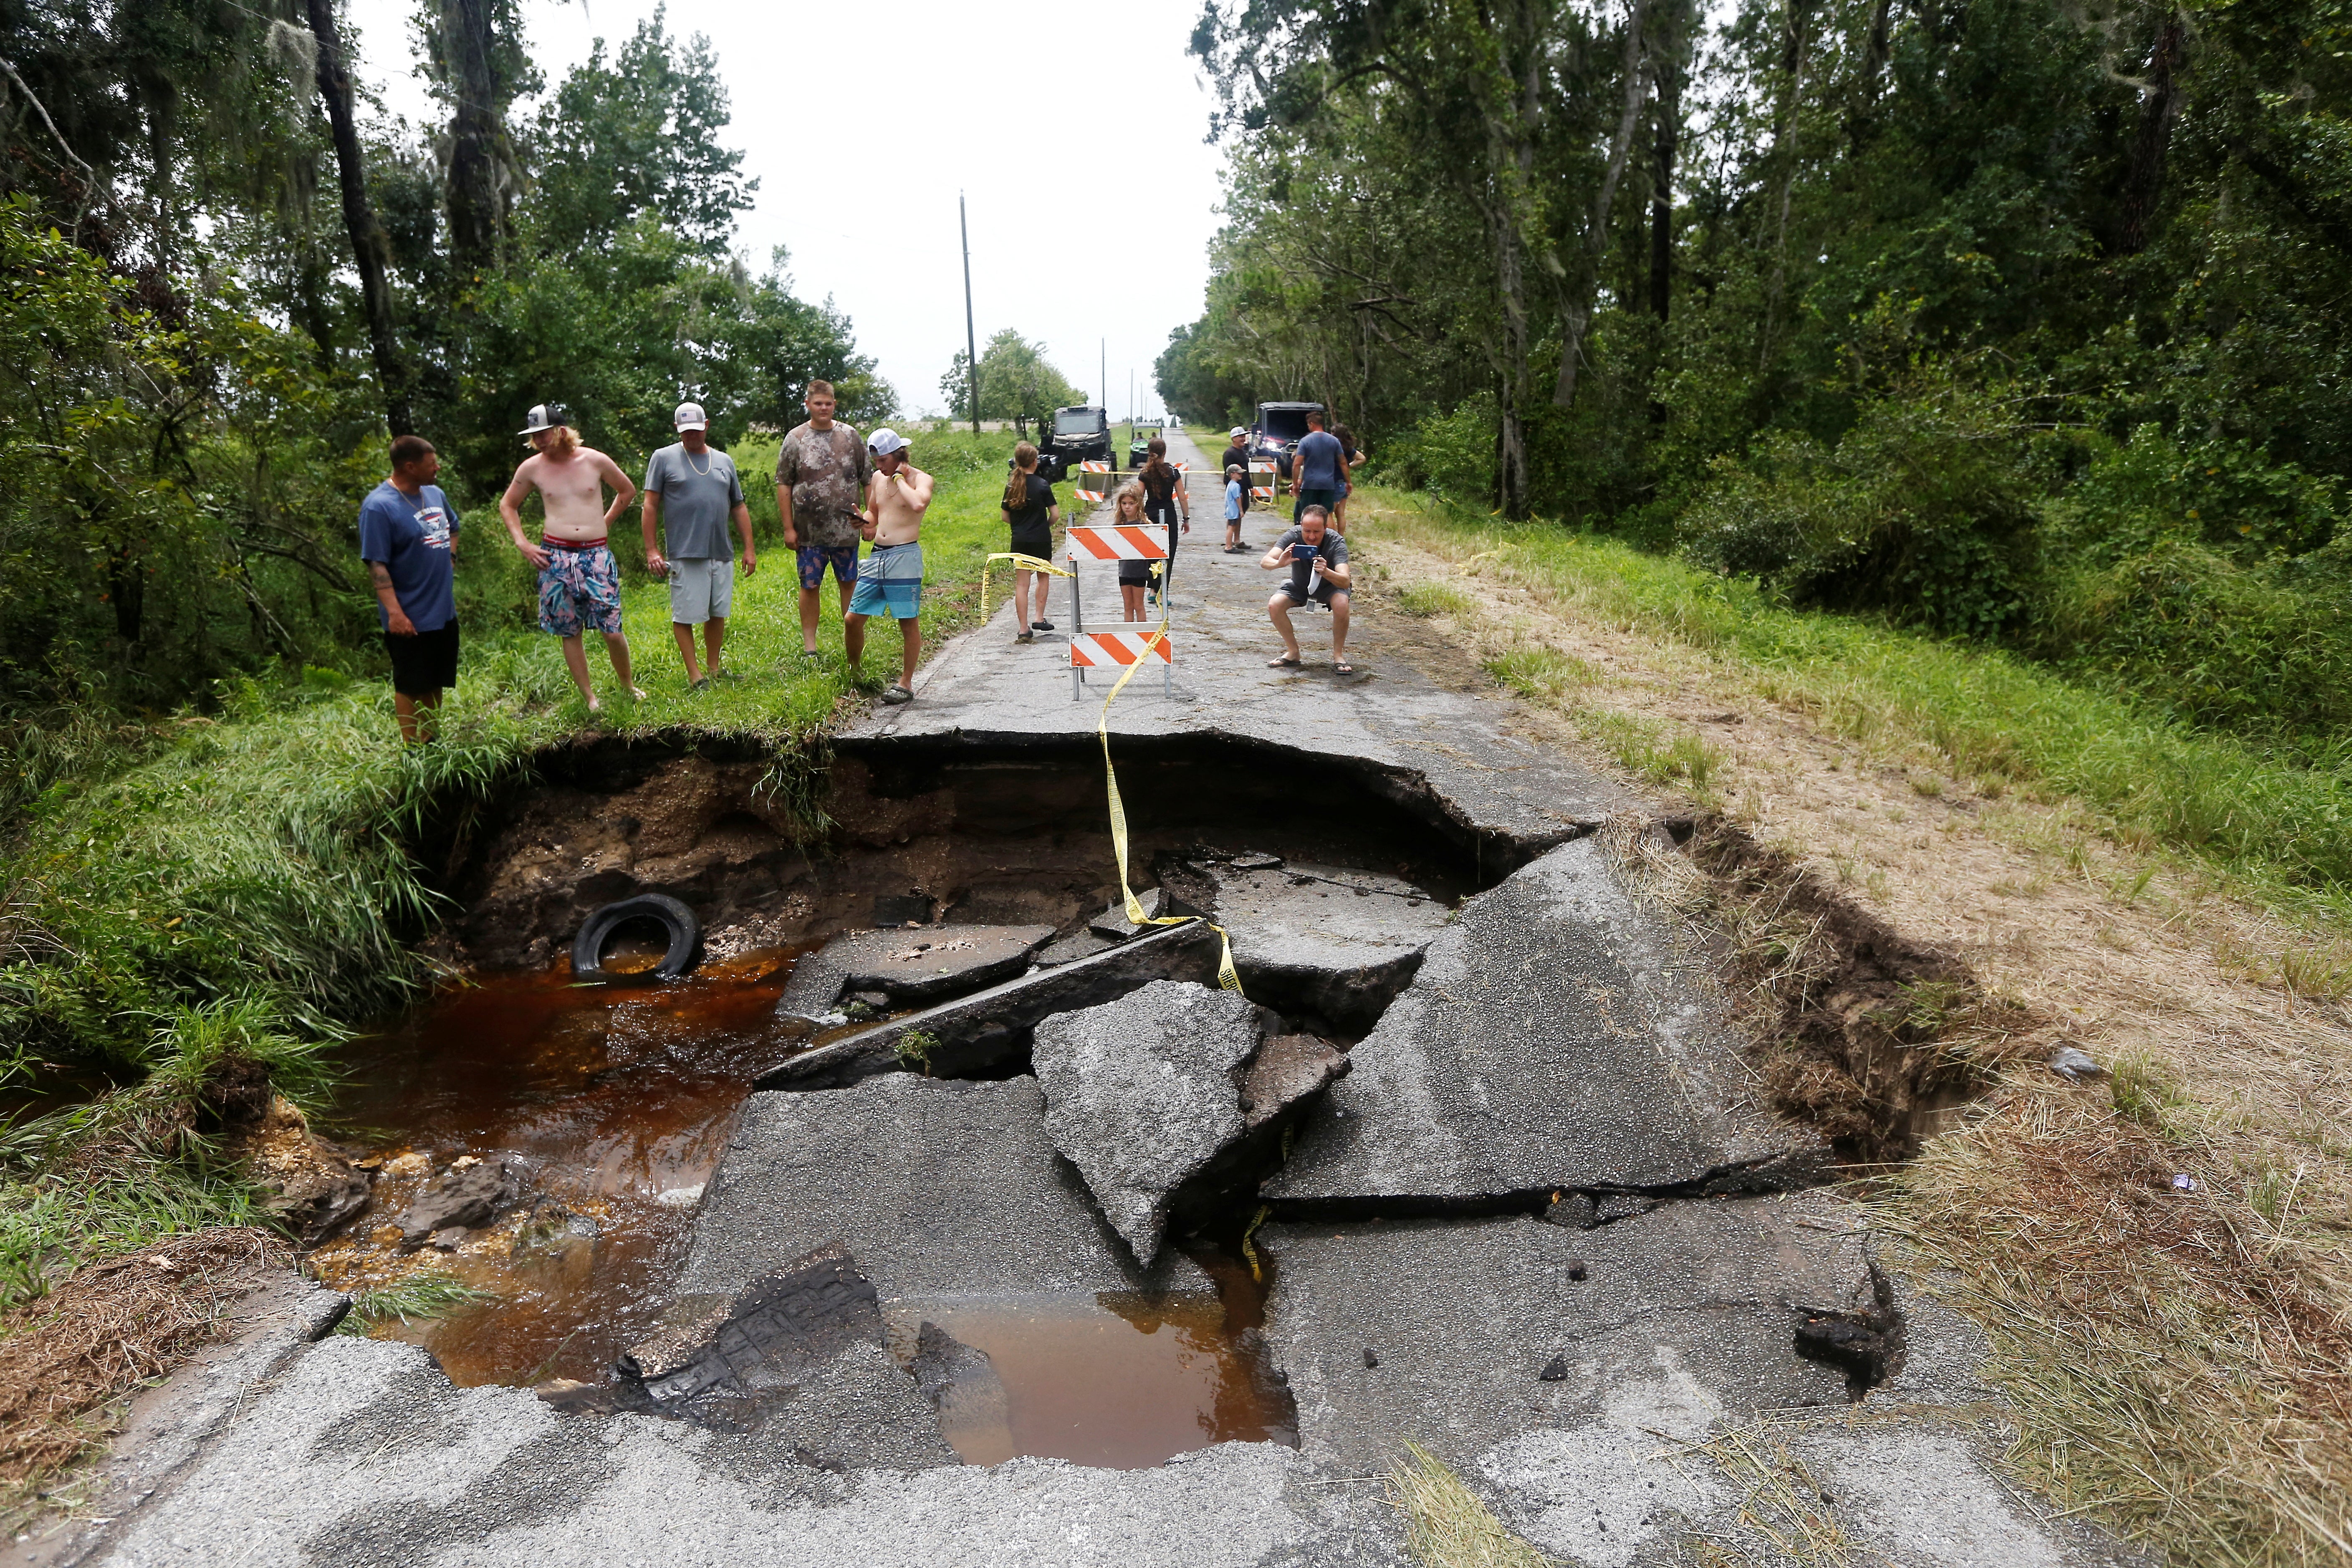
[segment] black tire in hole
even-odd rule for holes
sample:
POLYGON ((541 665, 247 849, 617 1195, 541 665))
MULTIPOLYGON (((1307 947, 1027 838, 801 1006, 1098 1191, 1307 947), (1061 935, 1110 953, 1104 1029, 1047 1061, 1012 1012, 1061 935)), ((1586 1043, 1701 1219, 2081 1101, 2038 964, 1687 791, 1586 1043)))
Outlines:
POLYGON ((571 963, 575 975, 583 979, 677 979, 693 969, 700 955, 701 933, 698 918, 685 903, 666 895, 646 894, 615 902, 595 910, 577 931, 571 963), (625 928, 641 925, 667 935, 667 948, 660 962, 646 971, 625 973, 604 968, 605 952, 625 928))

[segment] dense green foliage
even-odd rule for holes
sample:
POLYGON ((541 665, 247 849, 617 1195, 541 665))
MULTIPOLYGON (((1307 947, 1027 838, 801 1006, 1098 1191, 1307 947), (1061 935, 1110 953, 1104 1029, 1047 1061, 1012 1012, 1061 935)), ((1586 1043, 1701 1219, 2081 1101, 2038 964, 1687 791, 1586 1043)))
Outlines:
POLYGON ((1178 333, 1160 365, 1162 395, 1187 419, 1218 423, 1255 397, 1315 395, 1340 411, 1390 479, 1521 516, 1599 527, 1761 584, 1788 602, 1879 614, 1943 633, 1996 640, 2177 714, 2332 760, 2351 712, 2344 526, 2352 503, 2352 141, 2345 118, 2352 17, 2316 0, 2266 6, 1747 0, 1712 28, 1679 0, 1628 0, 1603 14, 1539 0, 1494 5, 1261 0, 1213 7, 1194 43, 1223 87, 1234 153, 1206 316, 1178 333))
MULTIPOLYGON (((796 298, 781 263, 756 276, 731 254, 736 216, 751 199, 740 153, 724 146, 727 100, 706 47, 673 40, 658 15, 612 52, 601 44, 529 114, 516 95, 539 87, 505 5, 439 6, 429 68, 452 116, 448 161, 401 123, 357 127, 362 225, 332 195, 341 169, 320 78, 331 51, 300 8, 167 0, 155 6, 49 5, 0 9, 0 50, 25 79, 0 90, 0 730, 54 729, 60 701, 127 712, 217 703, 225 683, 311 667, 358 674, 380 668, 373 612, 352 550, 357 501, 383 473, 388 413, 436 442, 446 461, 441 481, 473 525, 469 583, 493 541, 493 500, 523 450, 514 436, 530 404, 566 402, 586 438, 633 468, 670 436, 670 409, 686 397, 707 405, 719 445, 795 422, 807 381, 833 378, 850 418, 868 421, 895 404, 836 310, 796 298), (384 340, 376 337, 360 257, 381 258, 384 340), (468 18, 491 26, 487 60, 464 47, 468 18), (497 113, 468 129, 478 84, 497 113)), ((525 600, 473 591, 464 603, 470 632, 500 626, 525 600)))

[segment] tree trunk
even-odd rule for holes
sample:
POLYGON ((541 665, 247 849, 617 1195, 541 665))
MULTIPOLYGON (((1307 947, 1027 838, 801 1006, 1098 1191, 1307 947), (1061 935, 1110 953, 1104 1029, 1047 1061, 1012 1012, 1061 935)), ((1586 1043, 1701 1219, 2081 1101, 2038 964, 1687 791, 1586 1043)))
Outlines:
POLYGON ((456 105, 451 125, 451 153, 446 196, 452 257, 463 288, 493 264, 504 225, 504 210, 498 185, 503 132, 491 61, 493 43, 490 0, 442 0, 444 51, 452 74, 456 105))
POLYGON ((341 45, 332 0, 307 0, 310 27, 318 41, 317 81, 329 115, 337 158, 343 212, 361 281, 372 349, 392 435, 399 436, 414 430, 407 373, 395 342, 388 279, 389 247, 367 194, 363 162, 356 131, 352 84, 341 45))
POLYGON ((1669 52, 1657 71, 1648 290, 1651 308, 1661 324, 1669 320, 1673 237, 1673 191, 1679 128, 1681 73, 1679 61, 1669 52))
POLYGON ((2187 56, 2187 34, 2179 12, 2168 14, 2153 47, 2148 64, 2148 78, 2124 195, 2123 252, 2137 255, 2149 240, 2159 203, 2170 134, 2180 106, 2176 73, 2187 56))
POLYGON ((1519 519, 1528 514, 1528 470, 1522 408, 1528 377, 1528 324, 1521 249, 1512 213, 1507 207, 1490 207, 1488 218, 1502 321, 1497 473, 1500 509, 1507 518, 1519 519))
POLYGON ((1773 153, 1780 187, 1776 196, 1771 269, 1766 289, 1759 342, 1759 374, 1769 365, 1773 349, 1779 308, 1786 285, 1786 245, 1797 160, 1795 138, 1803 73, 1808 58, 1811 0, 1785 0, 1781 87, 1775 108, 1773 153))
POLYGON ((1619 122, 1612 137, 1608 160, 1594 197, 1576 265, 1570 270, 1561 307, 1563 341, 1554 403, 1562 408, 1573 406, 1584 341, 1592 315, 1592 299, 1607 243, 1608 221, 1648 91, 1648 42, 1644 36, 1650 22, 1650 0, 1629 0, 1622 59, 1623 91, 1619 122))

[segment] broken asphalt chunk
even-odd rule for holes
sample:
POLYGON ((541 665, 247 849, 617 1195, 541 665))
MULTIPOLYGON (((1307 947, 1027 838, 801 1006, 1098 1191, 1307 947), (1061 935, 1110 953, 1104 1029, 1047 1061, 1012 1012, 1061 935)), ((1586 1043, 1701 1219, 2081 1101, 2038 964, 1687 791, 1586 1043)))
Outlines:
POLYGON ((1033 954, 1055 936, 1051 926, 948 925, 845 932, 798 963, 776 1006, 780 1019, 817 1025, 833 1013, 845 994, 874 1009, 924 1005, 1016 976, 1027 969, 1033 954))
POLYGON ((1115 1229, 1146 1267, 1157 1258, 1166 1228, 1171 1196, 1247 1130, 1234 1072, 1257 1050, 1262 1025, 1259 1007, 1238 994, 1195 983, 1156 981, 1113 1003, 1055 1015, 1035 1026, 1032 1060, 1046 1100, 1045 1131, 1056 1148, 1077 1167, 1115 1229))
POLYGON ((1156 979, 1214 981, 1220 947, 1215 931, 1196 921, 1164 929, 1081 960, 1035 973, 858 1031, 785 1059, 760 1079, 762 1089, 810 1089, 843 1087, 877 1075, 899 1071, 919 1057, 933 1075, 948 1076, 982 1070, 1019 1054, 1037 1022, 1052 1015, 1114 1000, 1156 979), (911 1037, 914 1048, 902 1052, 899 1043, 911 1037))
POLYGON ((446 1229, 464 1230, 486 1225, 517 1203, 522 1187, 518 1173, 504 1160, 486 1160, 453 1168, 429 1181, 416 1192, 401 1221, 403 1251, 414 1251, 446 1229))

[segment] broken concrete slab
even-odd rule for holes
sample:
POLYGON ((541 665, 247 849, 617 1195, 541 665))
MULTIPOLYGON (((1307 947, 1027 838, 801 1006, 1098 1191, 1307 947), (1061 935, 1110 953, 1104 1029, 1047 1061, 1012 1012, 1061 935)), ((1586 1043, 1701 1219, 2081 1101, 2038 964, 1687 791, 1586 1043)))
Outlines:
POLYGON ((1251 861, 1206 861, 1171 873, 1171 881, 1181 884, 1229 933, 1236 967, 1251 996, 1286 1013, 1316 1015, 1351 1035, 1370 1030, 1418 968, 1425 950, 1454 917, 1449 903, 1396 877, 1304 862, 1265 866, 1251 861))
POLYGON ((1040 967, 1057 967, 1098 953, 1117 945, 1117 940, 1100 936, 1089 930, 1083 930, 1051 943, 1037 953, 1034 961, 1040 967))
POLYGON ((1350 1069, 1349 1058, 1328 1041, 1310 1034, 1273 1035, 1265 1040, 1244 1071, 1238 1090, 1246 1127, 1255 1131, 1302 1106, 1350 1069))
POLYGON ((1289 1162, 1264 1188, 1276 1204, 1348 1212, 1462 1209, 1559 1190, 1803 1184, 1829 1167, 1829 1151, 1816 1134, 1748 1108, 1745 1066, 1702 958, 1685 952, 1674 929, 1628 895, 1597 837, 1557 847, 1477 898, 1430 945, 1415 978, 1352 1054, 1353 1068, 1305 1122, 1289 1162))
POLYGON ((911 1068, 943 1076, 985 1070, 1022 1053, 1036 1023, 1052 1015, 1113 1000, 1157 979, 1214 981, 1220 948, 1216 933, 1202 921, 1162 930, 1087 958, 1039 972, 842 1037, 784 1060, 757 1080, 761 1089, 814 1089, 844 1087, 875 1076, 911 1068))
POLYGON ((460 1232, 485 1225, 515 1205, 521 1193, 520 1174, 505 1160, 492 1159, 458 1164, 428 1181, 417 1190, 401 1221, 403 1251, 415 1251, 439 1232, 457 1227, 460 1232))
MULTIPOLYGON (((1126 902, 1122 900, 1112 904, 1090 921, 1088 929, 1091 934, 1114 942, 1125 941, 1151 927, 1148 925, 1139 926, 1129 918, 1126 902)), ((1156 887, 1138 891, 1135 897, 1148 921, 1183 915, 1195 915, 1202 912, 1171 898, 1167 889, 1156 887)))
POLYGON ((1170 1197, 1246 1131, 1234 1071, 1258 1049, 1262 1026, 1260 1008, 1239 994, 1195 983, 1156 981, 1112 1003, 1055 1015, 1036 1026, 1031 1058, 1046 1102, 1045 1131, 1056 1148, 1077 1167, 1104 1212, 1140 1263, 1148 1267, 1158 1255, 1167 1226, 1170 1197))
POLYGON ((967 1464, 994 1465, 1013 1458, 1017 1450, 1012 1431, 1009 1399, 1003 1382, 988 1354, 927 1321, 919 1324, 915 1355, 909 1369, 920 1391, 936 1411, 940 1432, 967 1464))
POLYGON ((832 1013, 845 992, 878 994, 882 999, 868 1005, 919 1006, 978 989, 1024 973, 1036 950, 1054 938, 1051 926, 948 925, 847 931, 799 961, 776 1005, 779 1018, 820 1022, 832 1013))
POLYGON ((1409 1437, 1457 1466, 1519 1432, 1591 1419, 1625 1386, 1671 1363, 1718 1411, 1846 1403, 1845 1373, 1799 1356, 1792 1330, 1800 1308, 1849 1308, 1868 1302, 1872 1286, 1861 1237, 1833 1226, 1826 1199, 1800 1196, 1688 1201, 1585 1233, 1527 1218, 1265 1226, 1254 1241, 1276 1259, 1265 1329, 1297 1405, 1307 1451, 1352 1467, 1391 1464, 1409 1437), (1547 1382, 1541 1373, 1558 1357, 1565 1375, 1547 1382), (1377 1367, 1365 1366, 1364 1346, 1377 1347, 1377 1367))
POLYGON ((916 1468, 958 1462, 934 1422, 932 1407, 914 1380, 887 1354, 876 1291, 849 1254, 838 1246, 824 1247, 752 1280, 718 1312, 699 1313, 692 1323, 677 1317, 622 1358, 617 1372, 657 1411, 740 1432, 760 1432, 825 1467, 916 1468))
POLYGON ((677 1289, 680 1298, 736 1293, 756 1276, 836 1241, 845 1246, 886 1300, 952 1295, 1011 1296, 1057 1291, 1210 1289, 1206 1275, 1181 1255, 1164 1255, 1155 1269, 1140 1269, 1097 1213, 1081 1178, 1056 1153, 1045 1131, 1045 1098, 1034 1078, 961 1082, 889 1073, 836 1091, 752 1094, 712 1178, 677 1289))

